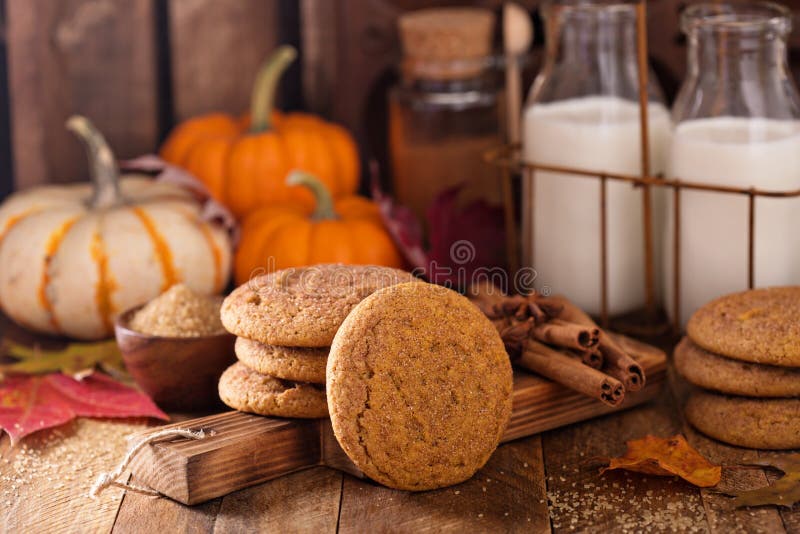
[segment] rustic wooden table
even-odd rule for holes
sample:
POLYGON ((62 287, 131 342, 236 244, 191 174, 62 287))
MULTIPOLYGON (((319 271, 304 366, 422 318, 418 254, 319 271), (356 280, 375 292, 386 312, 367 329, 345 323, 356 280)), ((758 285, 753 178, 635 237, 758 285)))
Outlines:
MULTIPOLYGON (((98 473, 112 469, 126 451, 125 436, 145 423, 80 420, 60 429, 39 433, 12 450, 5 436, 0 443, 0 528, 10 532, 132 532, 357 531, 404 531, 649 532, 653 531, 744 532, 800 532, 800 507, 790 510, 772 508, 733 510, 729 498, 710 490, 699 490, 679 480, 619 472, 600 475, 593 457, 623 454, 626 440, 649 434, 665 436, 683 431, 691 443, 712 460, 729 466, 753 460, 763 453, 721 445, 693 431, 682 417, 679 406, 686 393, 686 386, 671 373, 670 384, 655 401, 623 413, 600 418, 502 445, 476 477, 458 486, 419 494, 399 492, 321 466, 247 489, 191 508, 164 498, 153 498, 113 488, 94 500, 87 493, 98 473)), ((725 469, 722 484, 745 489, 765 485, 777 475, 771 471, 725 469)))

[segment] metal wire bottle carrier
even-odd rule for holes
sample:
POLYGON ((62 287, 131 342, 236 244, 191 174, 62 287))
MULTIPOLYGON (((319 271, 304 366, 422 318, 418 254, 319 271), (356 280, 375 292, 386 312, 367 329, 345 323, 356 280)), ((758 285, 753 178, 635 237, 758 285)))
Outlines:
MULTIPOLYGON (((531 197, 524 199, 528 210, 532 209, 532 204, 536 171, 561 173, 599 181, 599 221, 600 252, 601 321, 606 328, 609 322, 608 303, 607 184, 609 180, 629 183, 642 189, 644 239, 646 319, 657 322, 657 312, 651 191, 652 187, 672 189, 673 203, 673 289, 671 297, 674 313, 672 326, 675 333, 680 332, 682 321, 680 311, 681 283, 681 194, 684 190, 709 192, 725 195, 744 196, 748 198, 748 225, 747 240, 748 260, 747 272, 748 288, 754 287, 755 224, 756 198, 800 198, 800 190, 782 191, 735 187, 706 183, 664 178, 650 174, 650 164, 647 95, 648 78, 646 12, 645 0, 637 3, 637 43, 641 160, 641 172, 638 176, 542 164, 522 160, 520 146, 503 146, 486 153, 486 161, 500 168, 503 189, 509 269, 516 272, 520 264, 512 181, 516 175, 528 181, 531 197)), ((533 261, 531 246, 528 261, 533 261)), ((533 232, 525 239, 532 242, 533 232)))

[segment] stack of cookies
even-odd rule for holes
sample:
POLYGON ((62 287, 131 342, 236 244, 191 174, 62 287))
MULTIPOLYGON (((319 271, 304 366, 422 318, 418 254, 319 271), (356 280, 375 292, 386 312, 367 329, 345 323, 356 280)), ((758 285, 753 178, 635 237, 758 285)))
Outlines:
POLYGON ((686 406, 686 416, 690 423, 704 433, 723 442, 745 447, 764 449, 800 449, 800 286, 751 290, 719 298, 709 303, 696 312, 688 322, 687 335, 675 349, 675 364, 678 371, 690 382, 700 388, 693 392, 686 406))
POLYGON ((227 369, 220 379, 219 394, 224 403, 237 410, 263 415, 283 417, 318 418, 328 416, 325 386, 327 357, 331 343, 339 327, 352 309, 366 297, 381 288, 415 280, 411 274, 397 269, 374 266, 346 266, 335 263, 280 271, 255 278, 233 291, 224 301, 221 311, 222 322, 226 329, 238 337, 235 348, 238 362, 227 369))

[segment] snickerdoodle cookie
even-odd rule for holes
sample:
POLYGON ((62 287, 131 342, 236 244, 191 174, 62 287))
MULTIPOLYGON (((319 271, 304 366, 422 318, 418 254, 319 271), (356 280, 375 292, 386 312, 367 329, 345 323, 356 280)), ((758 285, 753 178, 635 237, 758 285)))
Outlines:
POLYGON ((220 378, 219 393, 221 400, 227 405, 236 410, 269 416, 303 418, 320 418, 328 415, 325 390, 323 386, 285 381, 274 377, 255 372, 239 361, 227 369, 220 378))
POLYGON ((307 382, 319 384, 324 384, 328 352, 329 348, 317 348, 287 347, 264 344, 244 338, 237 338, 235 345, 235 350, 237 358, 248 367, 260 373, 291 381, 307 382))
POLYGON ((763 399, 729 396, 698 390, 690 396, 686 406, 686 417, 691 424, 708 436, 730 444, 744 447, 762 449, 791 449, 800 448, 800 398, 763 399))
POLYGON ((785 397, 800 396, 800 369, 757 364, 723 357, 701 348, 685 337, 674 350, 675 367, 688 381, 698 386, 724 393, 753 397, 785 397))
POLYGON ((721 297, 710 302, 698 310, 687 322, 687 336, 697 345, 709 351, 731 358, 756 363, 800 368, 800 287, 777 287, 751 290, 721 297))
POLYGON ((327 367, 328 398, 333 430, 344 451, 366 475, 387 486, 412 491, 433 489, 457 483, 469 478, 487 461, 499 442, 511 414, 512 370, 503 343, 493 325, 469 300, 446 288, 424 283, 409 283, 379 290, 357 305, 341 326, 332 344, 327 367))
POLYGON ((324 264, 306 267, 286 269, 255 278, 236 289, 223 302, 221 313, 222 322, 226 329, 233 334, 267 344, 298 347, 326 347, 330 345, 339 326, 355 305, 378 289, 415 280, 411 274, 401 270, 377 266, 359 266, 335 264, 324 264))

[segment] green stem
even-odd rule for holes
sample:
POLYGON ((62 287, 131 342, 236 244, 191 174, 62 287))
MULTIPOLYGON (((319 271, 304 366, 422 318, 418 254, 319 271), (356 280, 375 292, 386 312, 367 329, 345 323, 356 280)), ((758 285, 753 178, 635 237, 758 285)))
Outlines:
POLYGON ((312 218, 316 220, 331 220, 339 218, 334 208, 334 201, 327 187, 318 179, 314 176, 304 171, 294 171, 286 178, 286 184, 290 186, 303 186, 310 190, 314 197, 316 205, 312 218))
POLYGON ((89 168, 94 188, 89 204, 93 209, 100 209, 112 207, 120 203, 122 199, 119 189, 119 172, 114 155, 104 137, 99 131, 86 117, 76 115, 69 118, 66 123, 66 128, 76 134, 85 146, 89 164, 89 168))
POLYGON ((251 123, 250 130, 253 134, 271 129, 271 115, 275 104, 275 100, 278 84, 286 68, 293 62, 297 55, 296 49, 288 44, 278 48, 267 60, 260 69, 255 82, 251 98, 251 123))

